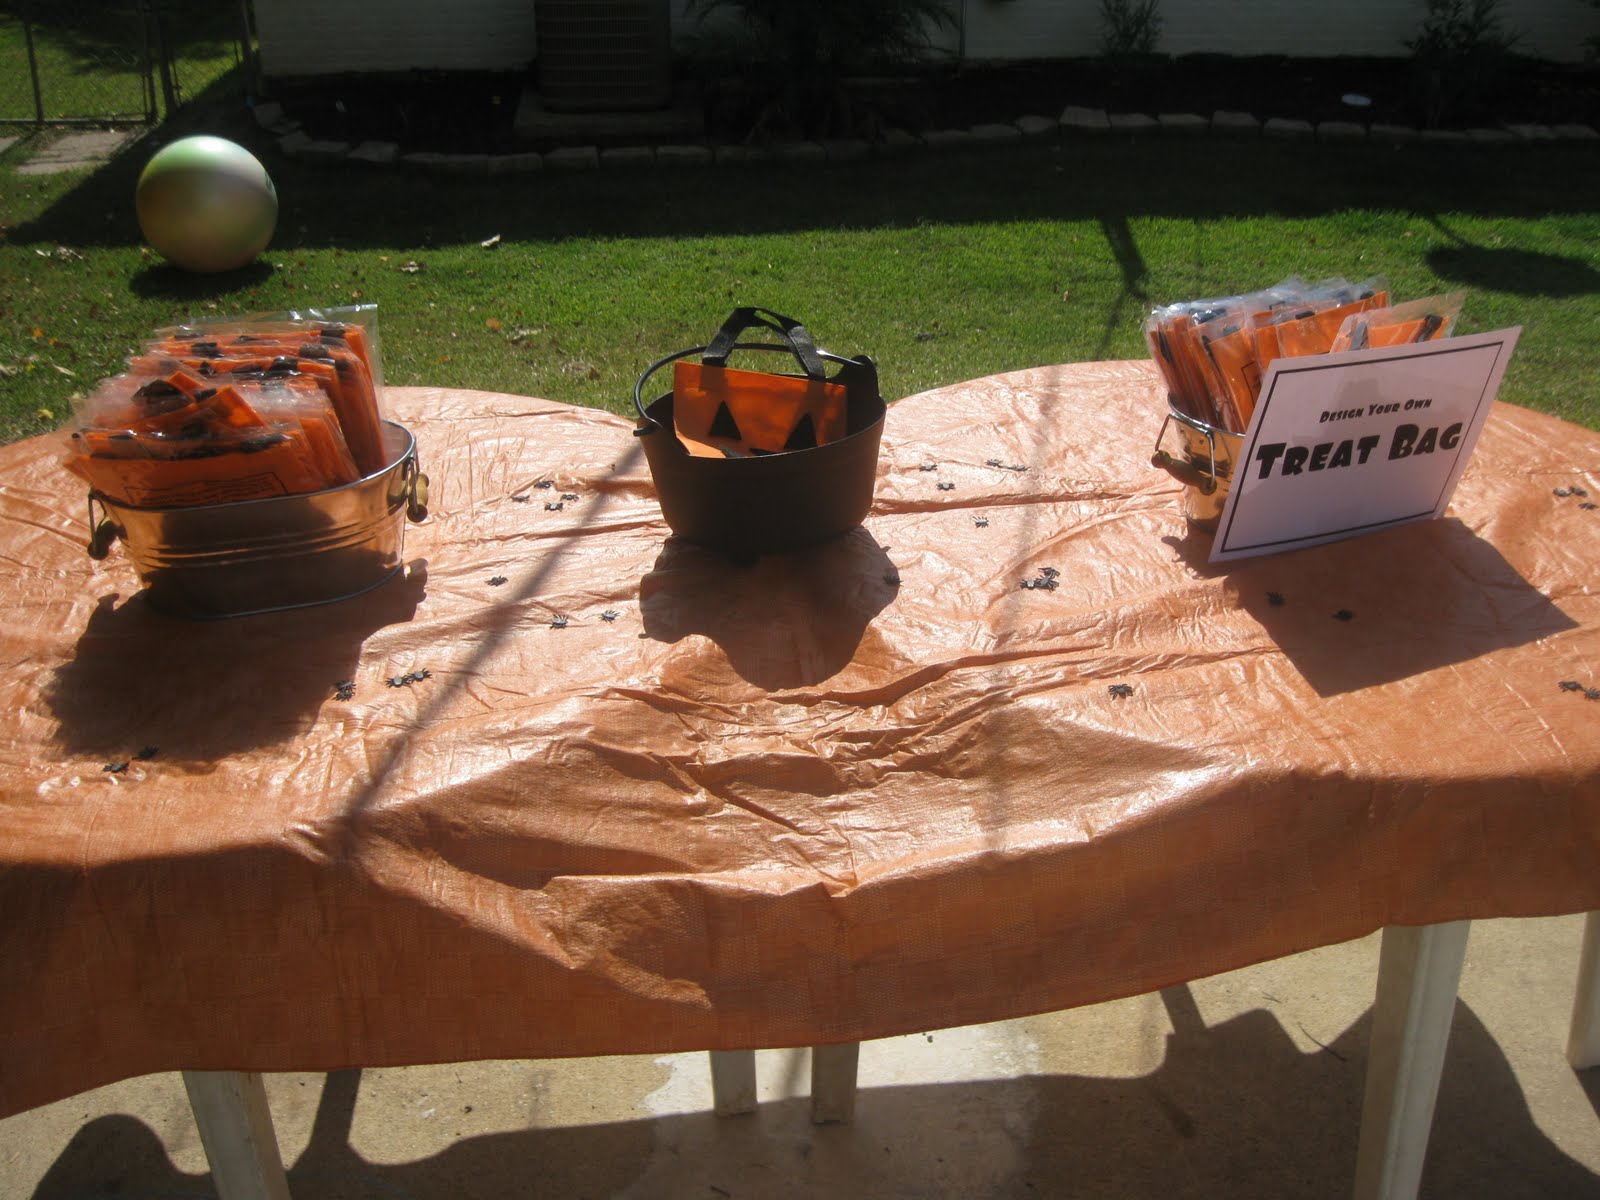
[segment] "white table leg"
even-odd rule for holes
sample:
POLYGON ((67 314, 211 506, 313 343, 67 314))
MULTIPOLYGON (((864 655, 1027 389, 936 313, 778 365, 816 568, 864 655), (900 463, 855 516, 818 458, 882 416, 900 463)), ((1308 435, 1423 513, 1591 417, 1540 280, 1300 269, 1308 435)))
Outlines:
POLYGON ((1600 1066, 1600 911, 1591 911, 1586 918, 1567 1053, 1568 1060, 1576 1070, 1600 1066))
POLYGON ((1411 1200, 1417 1195, 1470 928, 1469 920, 1422 927, 1387 927, 1383 933, 1369 1051, 1354 1192, 1355 1200, 1411 1200))
POLYGON ((811 1094, 811 1118, 813 1123, 850 1122, 854 1117, 859 1043, 812 1047, 811 1094))
POLYGON ((186 1071, 182 1074, 219 1200, 291 1200, 260 1073, 186 1071))
POLYGON ((709 1051, 714 1107, 716 1116, 726 1116, 754 1112, 757 1106, 755 1054, 752 1050, 709 1051))

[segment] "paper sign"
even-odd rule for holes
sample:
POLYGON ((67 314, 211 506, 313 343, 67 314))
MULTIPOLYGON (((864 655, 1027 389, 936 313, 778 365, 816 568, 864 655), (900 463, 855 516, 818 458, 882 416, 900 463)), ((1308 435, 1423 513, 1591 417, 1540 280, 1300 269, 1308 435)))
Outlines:
POLYGON ((1268 370, 1233 469, 1232 483, 1213 544, 1211 561, 1221 561, 1315 545, 1442 515, 1470 457, 1521 331, 1520 327, 1422 344, 1273 360, 1268 370))

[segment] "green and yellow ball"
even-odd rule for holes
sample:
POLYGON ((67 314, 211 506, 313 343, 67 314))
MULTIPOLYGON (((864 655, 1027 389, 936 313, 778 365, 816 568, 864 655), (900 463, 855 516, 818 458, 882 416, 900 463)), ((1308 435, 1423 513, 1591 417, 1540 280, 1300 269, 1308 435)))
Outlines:
POLYGON ((269 243, 277 221, 278 201, 272 181, 262 164, 246 148, 224 138, 199 134, 174 141, 153 155, 140 175, 136 190, 136 210, 141 233, 152 248, 174 265, 200 274, 234 270, 254 260, 269 243))

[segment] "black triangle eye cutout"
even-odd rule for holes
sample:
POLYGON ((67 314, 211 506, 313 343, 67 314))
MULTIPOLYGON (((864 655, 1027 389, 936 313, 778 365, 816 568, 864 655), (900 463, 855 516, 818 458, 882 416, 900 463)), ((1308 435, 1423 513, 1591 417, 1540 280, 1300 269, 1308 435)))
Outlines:
POLYGON ((806 413, 795 425, 784 446, 785 451, 790 451, 814 448, 818 445, 813 419, 811 413, 806 413))
POLYGON ((720 404, 708 431, 707 437, 738 442, 743 441, 743 436, 726 403, 720 404))

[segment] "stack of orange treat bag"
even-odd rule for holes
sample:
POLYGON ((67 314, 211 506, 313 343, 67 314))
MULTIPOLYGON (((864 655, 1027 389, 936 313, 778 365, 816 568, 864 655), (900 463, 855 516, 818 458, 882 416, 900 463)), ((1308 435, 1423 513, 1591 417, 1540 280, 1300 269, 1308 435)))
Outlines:
POLYGON ((1360 283, 1335 278, 1311 285, 1292 277, 1269 289, 1222 298, 1181 302, 1154 310, 1146 320, 1146 334, 1153 358, 1165 381, 1172 407, 1187 416, 1228 432, 1243 433, 1255 408, 1263 376, 1274 359, 1430 340, 1451 335, 1464 297, 1460 292, 1392 306, 1387 285, 1377 277, 1360 283))
POLYGON ((134 507, 174 508, 313 492, 350 483, 388 466, 382 433, 381 380, 371 308, 338 310, 327 319, 290 314, 159 330, 127 363, 127 372, 104 381, 77 405, 65 465, 107 499, 134 507))

